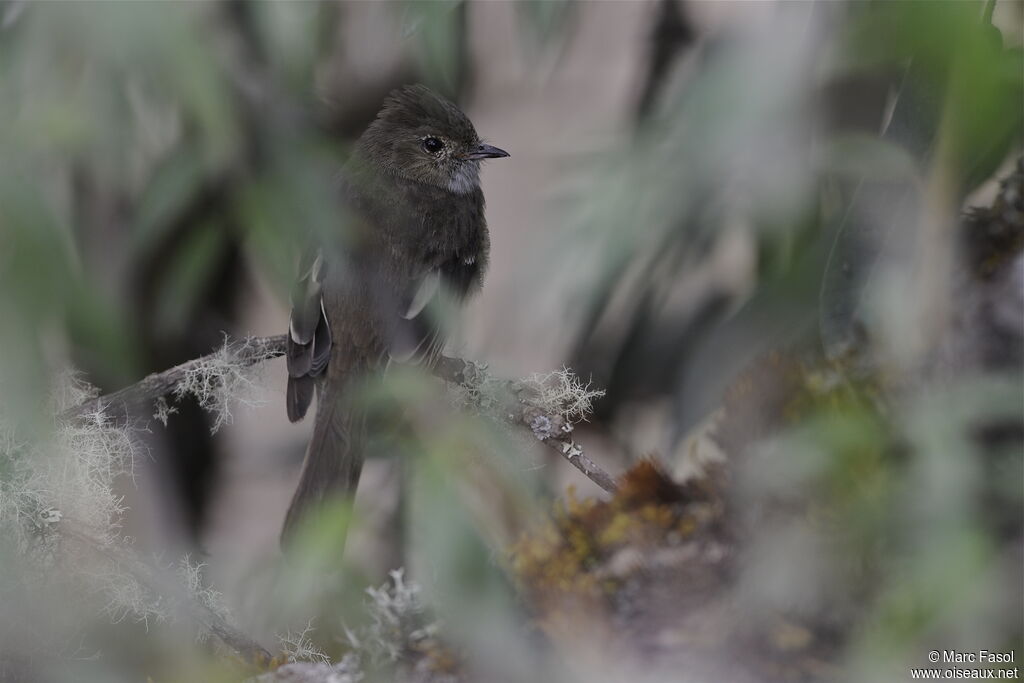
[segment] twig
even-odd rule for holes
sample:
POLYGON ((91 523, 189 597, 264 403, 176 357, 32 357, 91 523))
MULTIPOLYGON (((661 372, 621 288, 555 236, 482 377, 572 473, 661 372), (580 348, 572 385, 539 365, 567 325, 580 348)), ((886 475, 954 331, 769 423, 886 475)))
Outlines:
MULTIPOLYGON (((585 454, 581 446, 570 437, 574 427, 562 416, 550 414, 537 407, 531 400, 536 390, 534 386, 519 381, 503 380, 504 388, 508 401, 498 413, 510 424, 528 429, 541 441, 554 450, 583 474, 606 492, 615 493, 617 486, 613 478, 585 454)), ((444 356, 439 356, 430 370, 434 375, 449 382, 471 389, 478 386, 482 370, 477 364, 466 360, 444 356)))
POLYGON ((251 366, 261 361, 285 355, 286 335, 275 336, 252 338, 231 343, 215 352, 181 364, 165 371, 151 374, 138 382, 115 392, 88 400, 67 410, 61 415, 61 419, 67 421, 85 418, 100 413, 108 420, 116 424, 123 424, 129 422, 135 409, 146 408, 156 400, 174 392, 187 375, 217 355, 227 352, 242 366, 251 366))
POLYGON ((617 492, 617 485, 612 477, 586 455, 580 445, 570 438, 552 438, 543 441, 549 446, 556 450, 571 464, 606 492, 613 493, 617 492))
MULTIPOLYGON (((511 424, 529 429, 541 441, 550 447, 606 492, 614 492, 617 486, 611 476, 584 454, 582 447, 571 438, 572 426, 564 417, 547 413, 530 401, 535 388, 523 382, 504 380, 503 384, 508 398, 500 415, 511 424)), ((105 419, 121 424, 130 421, 134 410, 148 407, 158 399, 172 393, 187 375, 216 355, 225 353, 224 348, 212 354, 192 360, 162 372, 152 374, 140 381, 116 392, 88 400, 65 411, 60 418, 64 420, 76 420, 102 413, 105 419)), ((286 346, 286 334, 266 337, 257 337, 231 343, 225 349, 240 363, 246 366, 284 355, 286 346)), ((429 370, 443 380, 471 389, 478 386, 482 370, 476 363, 440 355, 429 370)))
POLYGON ((217 638, 247 664, 262 667, 272 660, 271 654, 252 638, 238 630, 219 615, 183 590, 160 578, 158 570, 123 548, 102 543, 69 524, 63 523, 60 530, 64 537, 76 542, 91 552, 102 556, 129 572, 138 582, 156 594, 177 598, 176 603, 182 605, 188 616, 217 638))

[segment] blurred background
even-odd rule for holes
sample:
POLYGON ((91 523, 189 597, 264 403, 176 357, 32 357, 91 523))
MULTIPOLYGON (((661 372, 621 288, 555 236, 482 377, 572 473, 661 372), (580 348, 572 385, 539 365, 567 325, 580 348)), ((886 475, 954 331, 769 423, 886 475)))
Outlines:
POLYGON ((814 2, 397 0, 384 2, 0 3, 0 495, 0 680, 186 680, 645 681, 906 680, 933 649, 1009 651, 1024 639, 1024 256, 1024 2, 814 2), (575 441, 621 484, 609 495, 527 431, 507 424, 461 392, 412 369, 393 373, 368 398, 388 417, 353 506, 320 519, 293 557, 281 558, 277 539, 313 423, 286 421, 284 361, 210 371, 214 395, 193 389, 138 408, 129 420, 67 418, 76 404, 216 350, 229 339, 283 334, 299 242, 306 230, 345 230, 330 183, 390 89, 423 82, 461 105, 485 140, 512 153, 482 170, 492 257, 484 287, 452 327, 447 354, 485 364, 495 378, 520 379, 566 368, 605 393, 575 429, 575 441), (344 558, 330 540, 352 521, 344 558), (240 646, 218 619, 250 639, 240 646))

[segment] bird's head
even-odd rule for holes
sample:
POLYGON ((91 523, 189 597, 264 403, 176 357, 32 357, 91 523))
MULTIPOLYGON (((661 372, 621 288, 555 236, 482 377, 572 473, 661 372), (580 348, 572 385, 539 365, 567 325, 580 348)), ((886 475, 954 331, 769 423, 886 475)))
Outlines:
POLYGON ((466 194, 477 188, 479 183, 479 163, 484 159, 510 156, 504 150, 482 143, 469 119, 456 105, 421 84, 397 89, 388 96, 380 112, 358 141, 357 150, 363 161, 385 172, 446 189, 456 194, 466 194))

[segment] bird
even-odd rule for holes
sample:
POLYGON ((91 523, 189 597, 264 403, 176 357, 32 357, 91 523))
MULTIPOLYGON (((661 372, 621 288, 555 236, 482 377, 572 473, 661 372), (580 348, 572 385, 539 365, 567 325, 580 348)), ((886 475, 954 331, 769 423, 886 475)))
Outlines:
POLYGON ((440 353, 445 339, 431 309, 442 296, 460 303, 481 288, 488 262, 490 245, 479 167, 484 160, 511 156, 505 150, 482 142, 469 118, 457 105, 423 85, 408 85, 390 92, 377 115, 356 142, 338 177, 336 195, 348 229, 310 239, 299 259, 298 275, 292 294, 286 352, 287 370, 286 410, 291 423, 303 419, 316 393, 317 405, 312 436, 307 447, 298 484, 284 520, 280 543, 286 548, 304 518, 333 500, 350 500, 355 494, 363 465, 367 423, 353 395, 359 382, 383 371, 394 361, 430 363, 440 353))

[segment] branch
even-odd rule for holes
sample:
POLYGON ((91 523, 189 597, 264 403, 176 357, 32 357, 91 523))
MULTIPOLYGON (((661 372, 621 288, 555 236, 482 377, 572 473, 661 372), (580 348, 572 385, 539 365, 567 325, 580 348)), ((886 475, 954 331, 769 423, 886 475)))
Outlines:
POLYGON ((186 377, 216 357, 226 355, 245 368, 263 361, 284 355, 286 346, 286 334, 268 337, 256 337, 230 343, 215 352, 181 364, 165 371, 151 374, 138 382, 115 392, 88 400, 61 413, 60 419, 66 421, 84 419, 100 413, 115 424, 123 424, 131 421, 132 414, 140 409, 151 411, 153 402, 162 397, 172 394, 186 377))
MULTIPOLYGON (((241 366, 250 366, 285 354, 286 334, 267 337, 256 337, 234 342, 211 354, 187 362, 162 372, 152 374, 140 381, 116 392, 88 400, 62 413, 61 419, 67 421, 85 419, 98 414, 118 424, 129 422, 133 413, 139 410, 151 410, 154 401, 175 392, 185 378, 205 365, 213 358, 226 355, 241 366)), ((573 424, 562 415, 553 413, 538 406, 536 386, 528 382, 498 380, 503 398, 497 414, 509 424, 526 428, 602 489, 613 493, 617 488, 613 478, 589 458, 572 438, 573 424)), ((436 376, 471 391, 479 388, 485 376, 484 367, 472 362, 440 355, 429 370, 436 376)))
MULTIPOLYGON (((555 451, 606 492, 613 493, 618 489, 614 479, 598 465, 585 455, 581 446, 572 439, 573 425, 561 415, 549 413, 537 405, 536 398, 537 388, 532 384, 510 380, 501 380, 503 392, 508 400, 503 403, 500 410, 494 411, 511 424, 529 429, 537 438, 555 451)), ((484 368, 473 362, 441 355, 435 362, 430 371, 437 377, 472 391, 480 386, 483 376, 484 368)))

